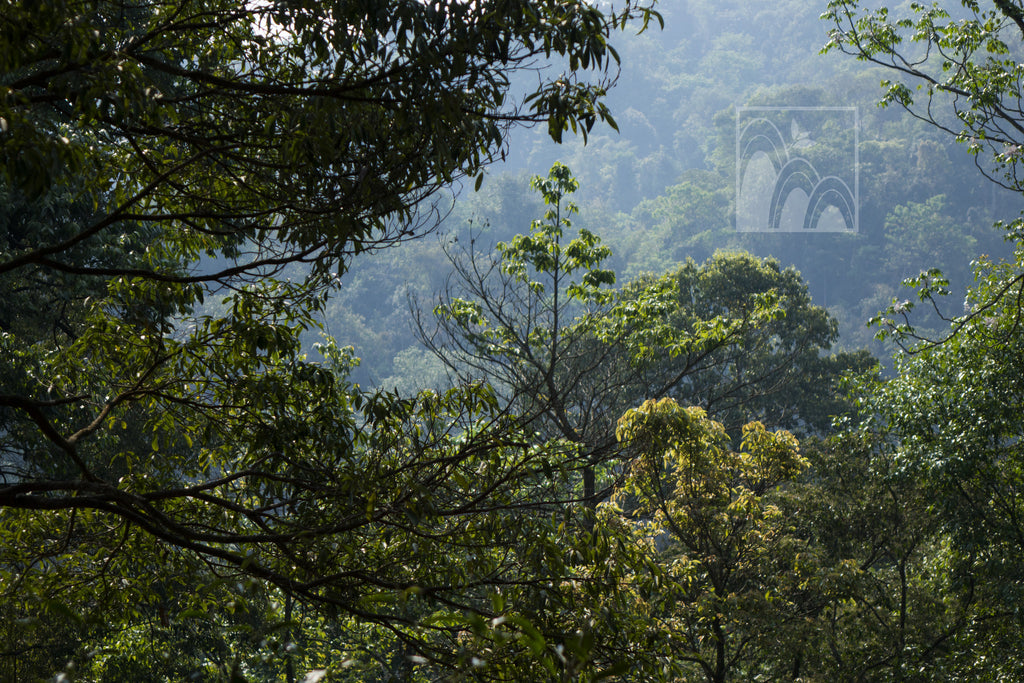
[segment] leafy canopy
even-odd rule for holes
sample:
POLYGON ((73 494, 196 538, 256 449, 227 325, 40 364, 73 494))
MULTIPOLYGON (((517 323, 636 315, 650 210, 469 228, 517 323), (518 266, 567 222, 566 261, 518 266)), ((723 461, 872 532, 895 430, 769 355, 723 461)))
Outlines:
MULTIPOLYGON (((502 580, 520 558, 492 551, 529 525, 510 511, 536 507, 549 460, 480 384, 409 399, 364 392, 347 380, 352 358, 328 341, 319 360, 307 358, 301 343, 354 254, 422 234, 436 223, 442 190, 475 175, 504 153, 511 127, 545 123, 553 137, 613 120, 602 100, 617 74, 612 32, 658 16, 643 1, 608 10, 577 0, 258 2, 189 0, 14 2, 0 12, 0 357, 0 503, 2 626, 15 652, 37 652, 49 634, 24 619, 61 603, 84 622, 129 629, 156 612, 176 609, 170 599, 135 613, 108 610, 117 593, 147 595, 181 580, 242 596, 253 585, 389 630, 430 661, 458 662, 460 625, 418 630, 425 608, 409 606, 419 595, 461 617, 487 611, 487 584, 502 580), (543 67, 550 60, 565 60, 569 70, 554 76, 543 67), (522 92, 517 84, 528 74, 536 85, 522 92)), ((529 537, 544 541, 553 522, 544 514, 529 537)))
POLYGON ((765 674, 759 667, 772 660, 794 611, 793 568, 801 547, 779 504, 785 498, 780 488, 809 467, 799 451, 795 437, 784 431, 770 432, 758 421, 745 425, 740 450, 733 450, 726 429, 698 407, 683 407, 671 398, 648 400, 621 416, 616 434, 633 456, 616 498, 648 536, 668 535, 658 559, 664 567, 663 585, 647 597, 653 640, 666 649, 677 671, 688 680, 703 679, 713 683, 765 674))
POLYGON ((0 172, 8 184, 31 197, 72 184, 96 206, 98 215, 65 233, 10 245, 0 273, 31 264, 105 274, 110 270, 69 258, 68 248, 134 230, 133 225, 157 224, 162 232, 161 251, 190 260, 216 254, 233 261, 233 266, 182 275, 150 263, 135 265, 140 275, 201 282, 246 273, 264 275, 292 260, 311 261, 328 272, 352 253, 417 233, 418 206, 457 178, 480 175, 488 162, 503 154, 507 131, 514 124, 546 123, 557 141, 566 129, 587 131, 598 122, 615 123, 601 98, 614 80, 617 56, 608 41, 611 33, 638 16, 645 23, 657 15, 642 1, 609 12, 582 1, 417 2, 413 0, 320 3, 154 0, 138 3, 67 0, 40 7, 34 2, 9 2, 0 21, 0 172), (537 88, 520 93, 513 82, 517 72, 540 72, 537 88), (538 66, 549 58, 565 59, 570 70, 554 77, 538 66))

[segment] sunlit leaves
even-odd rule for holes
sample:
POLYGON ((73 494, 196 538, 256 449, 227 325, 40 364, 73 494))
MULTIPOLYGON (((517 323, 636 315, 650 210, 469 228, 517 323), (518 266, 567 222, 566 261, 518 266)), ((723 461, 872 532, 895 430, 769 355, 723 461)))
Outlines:
POLYGON ((665 646, 688 676, 714 682, 742 676, 753 678, 763 664, 763 648, 778 648, 792 611, 789 580, 792 555, 802 547, 779 508, 780 487, 806 469, 809 463, 800 455, 795 438, 783 431, 770 432, 757 422, 746 426, 741 450, 734 451, 722 424, 710 420, 701 408, 681 406, 672 399, 649 400, 621 417, 617 433, 633 457, 623 486, 617 495, 625 508, 649 527, 648 534, 666 533, 670 539, 658 559, 666 566, 666 583, 659 596, 650 598, 652 614, 667 637, 665 646), (774 641, 762 639, 758 629, 768 623, 779 638, 774 641))
MULTIPOLYGON (((614 272, 599 267, 611 254, 611 249, 601 244, 600 238, 589 230, 580 229, 577 236, 567 244, 562 243, 563 233, 572 227, 571 217, 578 212, 578 207, 566 198, 578 189, 578 183, 566 166, 556 162, 546 179, 538 175, 531 179, 531 187, 541 193, 545 204, 550 207, 545 213, 543 220, 535 220, 531 226, 531 233, 518 235, 509 243, 499 243, 496 248, 502 259, 502 270, 520 282, 528 283, 531 290, 539 295, 545 295, 545 279, 550 278, 557 282, 582 270, 582 279, 578 282, 573 278, 565 289, 565 294, 571 299, 582 302, 607 300, 608 294, 600 289, 603 285, 612 285, 615 281, 614 272)), ((556 292, 548 291, 547 296, 557 296, 556 292)))

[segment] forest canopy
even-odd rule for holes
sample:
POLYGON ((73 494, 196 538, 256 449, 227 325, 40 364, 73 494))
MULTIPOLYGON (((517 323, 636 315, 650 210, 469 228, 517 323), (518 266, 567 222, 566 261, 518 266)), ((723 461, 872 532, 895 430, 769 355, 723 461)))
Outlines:
MULTIPOLYGON (((509 512, 522 504, 518 481, 533 474, 539 456, 482 385, 413 400, 362 392, 345 378, 354 361, 328 340, 320 363, 307 360, 299 340, 356 254, 428 232, 443 209, 439 194, 504 154, 511 127, 544 123, 552 139, 614 121, 602 100, 618 71, 613 33, 658 18, 642 1, 607 11, 584 2, 238 2, 176 0, 145 2, 6 3, 0 19, 0 188, 3 198, 0 269, 4 303, 0 332, 0 524, 3 528, 4 641, 13 679, 37 674, 18 657, 39 651, 39 667, 62 666, 60 647, 78 647, 45 626, 62 613, 103 633, 143 613, 206 613, 209 593, 222 613, 242 598, 268 601, 275 595, 332 609, 366 624, 416 624, 404 605, 411 595, 429 595, 464 619, 479 611, 467 590, 505 575, 488 556, 479 567, 426 541, 449 537, 448 520, 472 519, 458 545, 498 542, 509 512), (524 91, 512 84, 523 71, 535 82, 524 91), (564 59, 569 69, 555 74, 543 64, 564 59), (181 605, 168 606, 180 587, 190 587, 181 605), (415 562, 417 537, 430 569, 415 562), (402 544, 390 537, 403 528, 414 531, 402 544)), ((417 650, 424 660, 464 661, 445 641, 466 628, 452 625, 417 650)))
MULTIPOLYGON (((581 0, 268 0, 165 0, 36 3, 8 0, 0 19, 0 679, 16 681, 471 681, 1022 680, 1021 543, 1024 512, 1020 347, 1022 288, 1019 73, 1024 16, 1019 2, 912 4, 884 11, 841 0, 814 9, 797 0, 592 3, 581 0), (835 234, 736 231, 736 106, 859 111, 859 229, 835 234)), ((853 136, 806 128, 780 114, 784 141, 816 160, 838 159, 853 136)))

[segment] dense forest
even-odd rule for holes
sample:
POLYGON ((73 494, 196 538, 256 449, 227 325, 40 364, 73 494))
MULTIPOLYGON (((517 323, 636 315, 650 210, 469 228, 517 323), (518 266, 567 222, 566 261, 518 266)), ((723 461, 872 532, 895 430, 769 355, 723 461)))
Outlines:
MULTIPOLYGON (((704 263, 717 251, 744 251, 799 270, 816 304, 826 307, 839 323, 838 349, 869 349, 888 367, 893 348, 878 342, 866 322, 896 298, 913 297, 901 288, 902 280, 934 267, 941 269, 959 294, 974 280, 970 262, 980 255, 1002 258, 1013 252, 993 223, 1013 220, 1024 206, 1018 193, 1005 190, 979 173, 967 144, 892 107, 880 108, 880 81, 889 77, 882 67, 819 52, 828 40, 829 25, 818 18, 824 7, 807 7, 805 3, 721 3, 677 2, 658 5, 666 27, 621 38, 622 72, 608 99, 619 129, 604 128, 554 147, 543 129, 520 131, 513 137, 505 163, 490 168, 480 192, 463 191, 435 236, 360 260, 329 305, 325 322, 341 343, 353 345, 363 364, 353 375, 361 383, 414 390, 439 371, 409 325, 408 294, 417 297, 416 307, 431 309, 450 269, 443 242, 473 234, 477 244, 489 249, 523 231, 543 212, 541 198, 527 188, 529 176, 545 173, 557 160, 569 166, 580 180, 578 224, 598 234, 613 251, 608 263, 623 283, 646 273, 663 274, 689 258, 704 263), (743 233, 735 231, 736 106, 855 107, 859 113, 859 220, 857 233, 743 233)), ((817 155, 829 155, 829 139, 821 139, 817 155)))
POLYGON ((496 0, 339 0, 332 2, 206 0, 0 0, 0 680, 16 682, 225 681, 1024 681, 1024 383, 1024 212, 1023 5, 1017 0, 872 9, 855 2, 496 0))

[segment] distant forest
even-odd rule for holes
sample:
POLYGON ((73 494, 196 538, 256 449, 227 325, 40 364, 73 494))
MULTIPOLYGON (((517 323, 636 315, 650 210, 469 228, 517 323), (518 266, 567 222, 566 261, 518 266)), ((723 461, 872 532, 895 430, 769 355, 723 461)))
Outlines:
MULTIPOLYGON (((1004 257, 1012 252, 994 222, 1013 219, 1024 206, 1019 194, 1001 189, 981 175, 965 145, 894 107, 878 107, 885 70, 833 54, 818 54, 827 41, 827 25, 803 2, 758 3, 693 1, 660 6, 666 27, 619 39, 622 71, 608 99, 620 130, 598 127, 586 139, 570 137, 560 146, 552 145, 543 126, 512 135, 506 161, 491 168, 479 193, 468 186, 437 210, 450 212, 435 235, 357 261, 328 307, 325 322, 330 333, 363 360, 352 376, 363 384, 411 389, 443 381, 439 366, 416 339, 409 321, 410 304, 429 310, 451 269, 442 249, 443 242, 473 236, 479 250, 528 231, 530 222, 543 212, 541 201, 527 186, 530 175, 544 174, 556 159, 568 165, 580 182, 578 224, 596 232, 613 251, 610 263, 622 284, 644 273, 663 273, 689 258, 702 263, 719 250, 744 251, 797 268, 817 305, 826 307, 839 323, 838 349, 869 349, 886 365, 893 349, 877 341, 866 322, 896 299, 910 296, 900 282, 929 268, 941 268, 962 302, 964 289, 972 280, 971 261, 981 255, 1004 257), (859 229, 856 234, 744 233, 736 232, 736 107, 780 107, 856 107, 859 117, 859 229)), ((828 155, 829 140, 819 138, 817 154, 828 155)))

